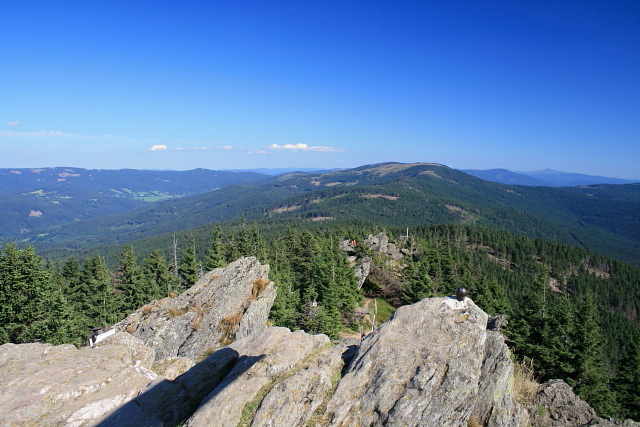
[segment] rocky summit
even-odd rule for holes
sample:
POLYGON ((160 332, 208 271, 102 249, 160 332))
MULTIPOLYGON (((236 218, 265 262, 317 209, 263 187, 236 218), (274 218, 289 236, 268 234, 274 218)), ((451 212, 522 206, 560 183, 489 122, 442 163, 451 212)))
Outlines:
POLYGON ((543 384, 534 402, 525 407, 515 400, 512 357, 500 331, 487 329, 488 315, 469 298, 459 302, 455 297, 431 298, 398 309, 391 319, 362 340, 355 339, 332 342, 325 336, 268 326, 267 318, 278 286, 268 279, 268 267, 251 258, 243 258, 222 269, 212 270, 182 295, 149 303, 111 328, 116 332, 93 347, 53 346, 41 343, 0 345, 0 424, 27 426, 285 426, 492 426, 619 425, 612 421, 602 420, 563 383, 543 384))

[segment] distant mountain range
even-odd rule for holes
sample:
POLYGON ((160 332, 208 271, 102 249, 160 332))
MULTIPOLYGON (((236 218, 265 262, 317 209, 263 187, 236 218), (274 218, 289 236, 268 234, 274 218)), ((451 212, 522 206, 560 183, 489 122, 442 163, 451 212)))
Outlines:
POLYGON ((491 169, 487 170, 465 169, 460 171, 462 171, 481 179, 493 182, 515 185, 534 186, 564 187, 603 184, 628 184, 640 182, 640 179, 634 180, 628 180, 622 179, 563 172, 549 169, 527 172, 515 172, 505 169, 491 169))
MULTIPOLYGON (((101 173, 68 168, 49 172, 54 182, 34 180, 32 187, 24 186, 0 197, 3 214, 0 223, 0 237, 53 247, 87 248, 98 245, 110 245, 238 220, 241 215, 248 221, 264 224, 306 224, 313 228, 326 224, 363 223, 400 228, 446 223, 474 224, 575 245, 636 264, 640 256, 640 184, 613 185, 609 184, 559 188, 507 185, 479 179, 469 174, 437 164, 411 164, 385 163, 327 173, 295 172, 277 176, 237 172, 194 171, 176 172, 168 180, 181 189, 181 196, 153 202, 141 202, 143 192, 173 195, 162 175, 148 175, 139 171, 108 171, 114 175, 106 181, 100 191, 83 186, 74 186, 72 179, 82 180, 85 173, 84 182, 100 181, 101 173), (189 182, 196 187, 216 190, 188 195, 189 182), (133 182, 126 182, 120 174, 128 175, 133 182), (138 195, 131 196, 125 188, 138 195)), ((22 176, 3 170, 1 180, 22 176)))

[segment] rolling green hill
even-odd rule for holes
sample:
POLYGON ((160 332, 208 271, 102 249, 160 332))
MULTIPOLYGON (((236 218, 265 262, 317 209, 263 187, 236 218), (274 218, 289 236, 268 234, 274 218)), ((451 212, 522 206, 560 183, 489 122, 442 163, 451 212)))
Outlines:
POLYGON ((488 182, 442 165, 385 163, 325 174, 293 173, 255 183, 231 185, 212 192, 149 204, 127 213, 104 216, 49 229, 47 234, 33 240, 47 241, 62 244, 82 240, 82 245, 113 244, 238 218, 241 213, 250 221, 290 222, 354 222, 363 221, 400 227, 447 223, 473 224, 505 230, 528 236, 547 239, 578 246, 636 264, 640 258, 640 185, 614 185, 572 188, 523 187, 488 182))

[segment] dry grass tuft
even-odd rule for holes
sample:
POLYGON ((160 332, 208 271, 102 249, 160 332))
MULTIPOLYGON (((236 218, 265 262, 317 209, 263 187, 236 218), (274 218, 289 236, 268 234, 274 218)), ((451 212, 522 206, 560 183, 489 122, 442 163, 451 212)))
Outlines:
POLYGON ((206 359, 217 351, 215 347, 209 347, 202 352, 199 359, 196 361, 200 362, 206 359))
POLYGON ((221 326, 225 329, 233 329, 237 328, 240 324, 242 319, 242 313, 234 313, 236 314, 229 315, 222 318, 221 322, 221 326))
POLYGON ((170 318, 174 318, 182 315, 186 313, 186 311, 182 309, 176 308, 170 308, 169 307, 168 312, 170 318))
POLYGON ((192 324, 192 328, 195 332, 196 331, 200 330, 201 326, 201 317, 196 317, 193 322, 192 324))
POLYGON ((178 296, 176 293, 172 292, 170 292, 168 296, 171 298, 174 298, 178 296))
POLYGON ((189 311, 197 313, 193 321, 192 328, 196 331, 200 329, 201 327, 201 323, 203 316, 203 310, 202 306, 198 303, 197 303, 192 307, 191 307, 189 311))
POLYGON ((483 427, 479 419, 475 416, 471 416, 468 420, 467 423, 467 427, 483 427))
POLYGON ((262 278, 257 278, 254 282, 252 289, 252 296, 255 300, 270 282, 269 281, 262 278))
POLYGON ((147 315, 151 313, 151 305, 147 305, 149 304, 142 306, 142 313, 145 315, 147 315))
POLYGON ((535 374, 533 366, 533 359, 525 358, 520 361, 514 361, 514 372, 513 376, 514 380, 514 392, 516 401, 523 405, 527 405, 532 402, 538 389, 539 385, 535 378, 535 374))
POLYGON ((220 323, 220 329, 223 334, 222 338, 220 340, 221 345, 225 346, 233 342, 235 339, 237 329, 240 324, 242 320, 242 313, 237 313, 223 317, 220 323))

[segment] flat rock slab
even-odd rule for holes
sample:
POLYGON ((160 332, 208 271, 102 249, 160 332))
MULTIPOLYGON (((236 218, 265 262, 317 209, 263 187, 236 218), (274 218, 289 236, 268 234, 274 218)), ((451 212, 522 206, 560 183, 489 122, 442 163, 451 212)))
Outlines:
POLYGON ((157 376, 150 369, 155 354, 140 341, 127 334, 119 333, 106 340, 110 344, 94 348, 86 347, 79 350, 70 345, 53 346, 46 344, 5 344, 0 347, 0 425, 41 426, 68 425, 78 426, 100 417, 110 410, 133 398, 157 376))

